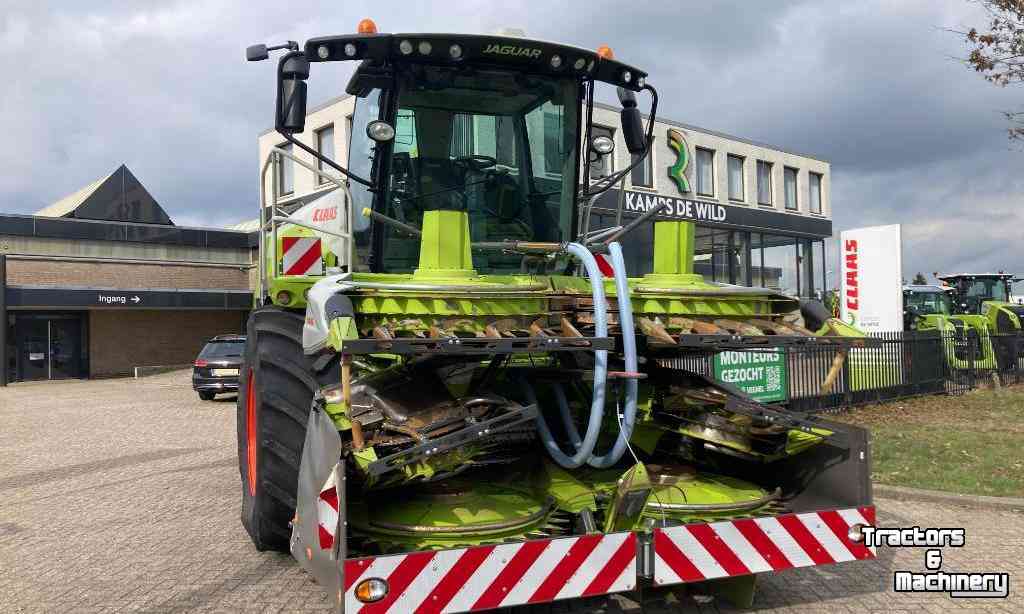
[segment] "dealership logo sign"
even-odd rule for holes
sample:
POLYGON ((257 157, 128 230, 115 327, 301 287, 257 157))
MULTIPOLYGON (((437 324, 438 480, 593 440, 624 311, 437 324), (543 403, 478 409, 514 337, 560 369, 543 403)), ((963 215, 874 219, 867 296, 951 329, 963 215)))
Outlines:
POLYGON ((661 196, 656 194, 626 191, 624 201, 624 211, 643 213, 660 204, 665 206, 659 215, 699 221, 712 222, 727 222, 729 208, 714 202, 661 196))
POLYGON ((857 320, 857 312, 859 308, 859 278, 858 255, 858 241, 855 239, 849 239, 844 242, 844 254, 846 265, 845 301, 848 315, 849 324, 855 325, 857 320))
POLYGON ((689 163, 689 153, 688 146, 683 136, 681 131, 673 128, 668 128, 668 145, 676 154, 677 158, 675 163, 668 170, 668 175, 673 181, 681 194, 689 193, 691 189, 685 173, 689 163))

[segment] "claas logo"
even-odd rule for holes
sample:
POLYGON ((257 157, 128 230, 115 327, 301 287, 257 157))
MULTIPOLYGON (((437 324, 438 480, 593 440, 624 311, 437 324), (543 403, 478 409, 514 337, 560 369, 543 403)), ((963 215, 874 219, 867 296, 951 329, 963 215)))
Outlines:
POLYGON ((856 240, 846 240, 844 245, 846 268, 846 280, 845 289, 846 307, 851 310, 857 310, 859 306, 858 273, 858 245, 856 240))
POLYGON ((318 208, 313 211, 312 218, 312 222, 324 222, 336 219, 337 215, 337 207, 335 206, 325 208, 318 208))

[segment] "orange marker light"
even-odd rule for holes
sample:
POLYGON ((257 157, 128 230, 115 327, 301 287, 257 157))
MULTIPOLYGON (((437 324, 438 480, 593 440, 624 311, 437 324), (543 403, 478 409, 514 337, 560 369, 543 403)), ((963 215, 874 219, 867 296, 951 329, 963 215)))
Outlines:
POLYGON ((378 32, 376 24, 373 20, 368 18, 363 18, 358 24, 357 29, 357 33, 362 34, 373 34, 378 32))
POLYGON ((601 58, 610 60, 614 59, 614 54, 612 50, 608 45, 602 45, 596 50, 596 54, 601 58))

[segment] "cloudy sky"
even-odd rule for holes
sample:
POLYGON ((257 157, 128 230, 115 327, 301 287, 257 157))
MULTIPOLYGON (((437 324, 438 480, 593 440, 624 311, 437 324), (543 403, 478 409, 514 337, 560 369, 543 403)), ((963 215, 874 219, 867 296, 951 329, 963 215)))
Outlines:
MULTIPOLYGON (((663 116, 814 155, 831 161, 835 229, 887 223, 903 223, 905 272, 1002 269, 1024 273, 1024 150, 1007 142, 1001 110, 1024 107, 1024 88, 996 89, 955 60, 966 52, 958 37, 944 30, 985 24, 980 8, 963 0, 710 2, 522 2, 446 1, 442 11, 427 2, 355 1, 258 2, 254 0, 154 1, 5 0, 0 16, 0 70, 5 76, 0 95, 0 133, 7 139, 0 153, 0 212, 30 213, 126 163, 179 224, 217 226, 252 217, 257 207, 257 134, 272 123, 273 65, 244 63, 245 45, 353 31, 360 17, 372 16, 383 31, 492 32, 503 27, 519 27, 531 36, 593 48, 608 43, 620 59, 647 69, 661 94, 663 116)), ((339 94, 346 74, 311 79, 311 104, 339 94)))

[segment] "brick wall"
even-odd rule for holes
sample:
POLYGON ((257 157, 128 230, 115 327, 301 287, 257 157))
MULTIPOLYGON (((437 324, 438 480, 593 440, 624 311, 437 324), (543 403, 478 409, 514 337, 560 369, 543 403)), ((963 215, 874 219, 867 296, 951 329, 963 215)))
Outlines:
POLYGON ((203 289, 250 289, 250 275, 247 269, 231 267, 206 267, 183 265, 43 260, 24 260, 9 258, 7 264, 8 285, 78 286, 132 289, 160 288, 203 289))
POLYGON ((129 374, 133 367, 182 364, 191 363, 208 339, 219 334, 244 333, 244 313, 239 311, 187 310, 176 311, 150 310, 94 310, 89 313, 89 355, 90 377, 129 374))

